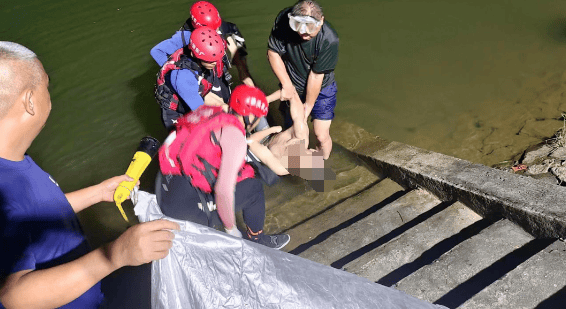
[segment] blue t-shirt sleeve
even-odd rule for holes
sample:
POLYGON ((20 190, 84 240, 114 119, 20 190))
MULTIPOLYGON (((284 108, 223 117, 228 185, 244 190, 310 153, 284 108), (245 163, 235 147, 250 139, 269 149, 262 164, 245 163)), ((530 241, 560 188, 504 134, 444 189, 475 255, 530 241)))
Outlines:
POLYGON ((159 43, 151 49, 150 53, 153 58, 159 66, 164 66, 163 65, 167 60, 169 56, 179 49, 183 47, 183 36, 184 36, 186 44, 188 44, 190 38, 191 32, 189 31, 177 31, 172 37, 159 43))
POLYGON ((187 69, 183 69, 181 70, 175 70, 171 72, 171 83, 173 87, 176 92, 187 104, 190 109, 194 111, 195 109, 204 104, 203 98, 199 95, 199 87, 198 82, 194 73, 187 69))

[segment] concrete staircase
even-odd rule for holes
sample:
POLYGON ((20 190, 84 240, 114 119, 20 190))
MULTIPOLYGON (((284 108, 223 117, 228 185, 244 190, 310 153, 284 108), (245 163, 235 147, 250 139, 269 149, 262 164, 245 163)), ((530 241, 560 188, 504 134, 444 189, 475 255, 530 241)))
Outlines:
MULTIPOLYGON (((284 212, 276 214, 284 223, 273 229, 290 233, 292 241, 285 250, 301 257, 353 273, 386 286, 391 286, 423 300, 453 308, 566 308, 566 245, 558 239, 565 236, 566 189, 562 187, 547 185, 545 183, 397 143, 386 142, 376 137, 374 143, 354 144, 355 138, 350 141, 338 141, 346 150, 356 155, 357 164, 376 178, 365 177, 367 183, 357 184, 358 192, 349 192, 332 203, 325 199, 320 208, 286 220, 284 212)), ((347 124, 337 124, 340 130, 350 130, 355 134, 369 134, 347 124)), ((285 202, 279 201, 283 209, 290 210, 293 198, 285 202)))

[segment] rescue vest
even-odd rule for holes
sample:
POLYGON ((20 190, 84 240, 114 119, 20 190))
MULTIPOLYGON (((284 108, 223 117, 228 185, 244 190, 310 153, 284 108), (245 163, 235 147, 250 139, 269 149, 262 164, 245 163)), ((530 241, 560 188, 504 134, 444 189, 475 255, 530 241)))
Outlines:
MULTIPOLYGON (((213 88, 212 78, 214 78, 213 74, 208 74, 194 61, 184 53, 184 46, 171 54, 158 73, 155 89, 155 97, 161 108, 173 110, 183 114, 189 111, 185 108, 182 100, 174 90, 170 80, 166 77, 174 70, 187 69, 193 73, 198 83, 198 92, 200 96, 204 98, 213 88)), ((217 65, 214 72, 220 80, 229 96, 230 88, 230 84, 231 76, 225 66, 221 65, 217 65)), ((226 100, 221 92, 219 96, 226 100)))
MULTIPOLYGON (((202 105, 194 111, 182 116, 176 126, 176 130, 169 135, 158 152, 161 172, 165 175, 182 175, 188 177, 192 185, 203 192, 210 193, 215 184, 220 166, 222 151, 214 133, 217 130, 227 126, 237 127, 245 137, 246 132, 243 125, 237 117, 223 111, 221 107, 202 105)), ((238 182, 249 178, 253 178, 255 174, 254 168, 244 160, 237 177, 238 182)))

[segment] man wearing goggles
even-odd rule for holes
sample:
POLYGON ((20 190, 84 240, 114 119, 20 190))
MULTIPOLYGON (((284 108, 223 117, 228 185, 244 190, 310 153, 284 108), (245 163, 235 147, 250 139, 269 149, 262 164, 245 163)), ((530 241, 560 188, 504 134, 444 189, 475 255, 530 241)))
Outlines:
POLYGON ((289 24, 292 30, 301 34, 311 34, 318 30, 318 28, 322 25, 322 21, 319 21, 314 18, 310 16, 293 16, 290 12, 288 15, 289 20, 289 24))
POLYGON ((293 126, 297 138, 306 140, 305 146, 308 146, 308 131, 307 120, 310 115, 313 122, 314 132, 318 141, 318 146, 322 151, 324 160, 329 157, 332 147, 332 141, 329 134, 330 125, 333 118, 337 91, 334 75, 334 70, 337 63, 339 39, 335 31, 324 19, 321 7, 316 1, 308 0, 300 0, 292 7, 287 8, 280 12, 275 21, 268 43, 268 59, 273 71, 279 80, 281 88, 280 97, 281 103, 280 108, 285 115, 285 127, 293 126))

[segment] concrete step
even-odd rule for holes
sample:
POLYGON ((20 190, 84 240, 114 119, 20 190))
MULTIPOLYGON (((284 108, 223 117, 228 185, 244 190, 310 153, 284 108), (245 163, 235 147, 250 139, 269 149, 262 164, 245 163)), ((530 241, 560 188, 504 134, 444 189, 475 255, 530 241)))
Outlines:
MULTIPOLYGON (((532 236, 516 225, 507 220, 501 220, 489 226, 490 222, 486 222, 488 226, 476 235, 463 241, 452 249, 433 261, 422 261, 426 264, 401 280, 396 284, 396 288, 431 303, 437 301, 467 281, 484 271, 494 263, 533 240, 532 236)), ((465 293, 459 293, 460 301, 465 293)), ((419 259, 426 259, 425 253, 419 259)))
POLYGON ((476 275, 443 297, 439 302, 451 307, 467 300, 460 308, 470 309, 485 308, 493 309, 498 308, 566 308, 566 245, 563 241, 548 239, 534 239, 494 263, 482 271, 482 275, 476 275), (483 289, 474 288, 486 281, 495 281, 483 289))
MULTIPOLYGON (((317 243, 300 253, 300 256, 326 265, 330 265, 339 260, 348 254, 366 246, 397 229, 429 210, 440 203, 438 199, 424 190, 400 191, 383 200, 384 190, 371 190, 362 198, 372 204, 381 197, 383 201, 370 208, 373 211, 365 216, 358 216, 359 220, 354 222, 350 220, 336 225, 330 229, 320 234, 317 238, 326 238, 322 242, 317 243)), ((312 222, 320 220, 316 218, 312 222)))
MULTIPOLYGON (((291 241, 284 249, 297 255, 298 254, 317 244, 325 239, 336 231, 336 227, 340 225, 348 225, 350 221, 357 221, 357 218, 365 216, 369 213, 373 213, 378 208, 399 196, 403 195, 405 191, 396 183, 388 179, 385 179, 357 194, 322 209, 318 212, 305 217, 303 221, 297 222, 284 231, 291 236, 291 241)), ((317 262, 322 263, 321 261, 315 260, 317 262)))
MULTIPOLYGON (((475 232, 481 225, 473 225, 482 218, 459 202, 453 203, 443 202, 414 219, 417 224, 405 223, 411 227, 398 235, 394 234, 395 238, 391 239, 386 236, 346 256, 332 265, 338 267, 344 265, 345 270, 385 285, 391 285, 395 282, 395 278, 388 277, 396 270, 405 265, 413 262, 433 247, 444 247, 443 250, 449 250, 442 242, 447 239, 463 240, 456 234, 461 233, 465 235, 475 232)), ((454 247, 457 243, 452 242, 454 247)))

